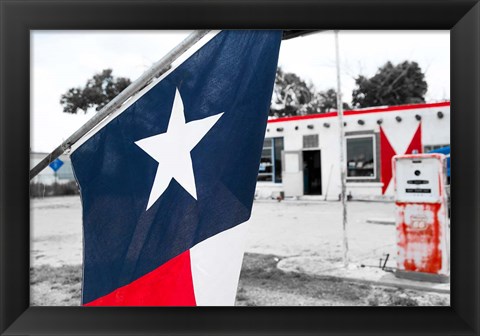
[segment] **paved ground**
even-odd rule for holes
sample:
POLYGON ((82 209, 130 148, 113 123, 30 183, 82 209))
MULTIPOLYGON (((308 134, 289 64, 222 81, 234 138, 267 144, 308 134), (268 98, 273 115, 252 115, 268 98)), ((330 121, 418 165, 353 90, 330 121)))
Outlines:
POLYGON ((82 236, 81 205, 79 196, 66 196, 64 197, 49 197, 41 199, 33 199, 30 204, 31 210, 31 236, 32 240, 31 247, 31 266, 34 267, 42 265, 60 266, 65 265, 77 265, 82 263, 82 236))
MULTIPOLYGON (((326 266, 342 260, 342 243, 341 206, 339 202, 265 201, 256 201, 253 208, 250 224, 247 252, 271 254, 282 256, 315 256, 324 261, 326 266)), ((31 200, 32 258, 32 265, 48 264, 56 266, 82 263, 82 246, 81 205, 79 196, 66 196, 31 200)), ((395 230, 393 225, 367 224, 367 218, 392 218, 394 204, 388 203, 348 202, 348 229, 349 257, 352 262, 373 265, 378 265, 378 260, 388 253, 393 257, 395 249, 395 230)), ((394 265, 391 258, 389 264, 394 265)))
MULTIPOLYGON (((256 201, 254 206, 250 223, 250 232, 247 252, 268 253, 283 256, 315 256, 324 261, 327 268, 343 259, 343 234, 340 202, 264 201, 256 201)), ((348 222, 347 231, 349 251, 348 256, 351 262, 377 266, 380 258, 384 258, 388 252, 391 258, 395 252, 395 227, 391 225, 371 224, 367 223, 368 218, 393 218, 394 203, 350 202, 347 205, 348 222)), ((394 260, 390 260, 388 264, 394 266, 394 260)))

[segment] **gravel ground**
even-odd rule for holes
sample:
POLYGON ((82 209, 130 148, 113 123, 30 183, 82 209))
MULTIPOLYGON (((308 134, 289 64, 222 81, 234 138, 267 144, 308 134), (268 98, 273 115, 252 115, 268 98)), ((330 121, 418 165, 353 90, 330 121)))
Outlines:
MULTIPOLYGON (((449 295, 400 290, 353 283, 332 278, 284 272, 275 267, 281 259, 296 256, 314 256, 328 268, 342 260, 342 242, 341 207, 340 202, 256 201, 253 208, 246 251, 235 305, 252 306, 262 305, 283 306, 293 306, 312 305, 316 306, 401 305, 411 306, 422 305, 449 305, 449 295)), ((31 200, 31 305, 80 305, 82 247, 81 205, 79 196, 67 196, 31 200)), ((378 265, 378 260, 388 253, 395 256, 395 228, 391 225, 367 224, 367 218, 393 218, 393 203, 348 202, 348 226, 349 258, 352 263, 378 265)), ((392 257, 388 266, 396 266, 392 257)))

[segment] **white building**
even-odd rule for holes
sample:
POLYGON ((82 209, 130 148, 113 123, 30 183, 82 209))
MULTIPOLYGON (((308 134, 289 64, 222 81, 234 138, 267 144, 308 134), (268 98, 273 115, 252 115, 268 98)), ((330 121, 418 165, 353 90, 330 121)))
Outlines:
MULTIPOLYGON (((354 199, 390 198, 393 194, 391 159, 395 154, 421 153, 450 144, 450 102, 396 106, 347 111, 344 114, 344 129, 346 146, 347 182, 347 194, 351 194, 354 199)), ((295 196, 315 195, 329 199, 338 199, 340 192, 340 144, 337 112, 322 114, 288 117, 269 120, 267 127, 259 173, 256 194, 257 198, 278 197, 282 191, 286 197, 295 196)))

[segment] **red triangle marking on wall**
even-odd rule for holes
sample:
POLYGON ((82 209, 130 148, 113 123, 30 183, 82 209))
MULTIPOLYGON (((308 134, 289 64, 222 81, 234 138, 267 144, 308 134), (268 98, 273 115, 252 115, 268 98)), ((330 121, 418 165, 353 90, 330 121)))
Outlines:
POLYGON ((396 153, 389 141, 382 127, 380 127, 380 145, 381 167, 381 182, 383 183, 382 190, 382 195, 384 194, 389 185, 392 178, 392 161, 391 163, 392 158, 396 153))
POLYGON ((417 153, 421 153, 423 152, 422 143, 422 136, 421 138, 422 132, 421 123, 419 123, 418 127, 405 153, 406 154, 412 154, 414 150, 417 150, 417 153))

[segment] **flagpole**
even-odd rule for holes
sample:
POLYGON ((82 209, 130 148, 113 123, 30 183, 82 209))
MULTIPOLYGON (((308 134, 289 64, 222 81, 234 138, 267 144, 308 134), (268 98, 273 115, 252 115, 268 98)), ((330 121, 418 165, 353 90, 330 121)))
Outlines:
POLYGON ((192 33, 181 42, 161 59, 157 62, 111 101, 61 144, 30 170, 30 180, 32 179, 57 158, 67 150, 87 133, 121 106, 126 100, 139 91, 153 79, 167 71, 172 63, 177 59, 202 38, 209 33, 209 30, 199 30, 192 33))
POLYGON ((336 63, 337 81, 337 106, 339 126, 340 154, 341 189, 342 215, 343 244, 343 258, 344 266, 347 267, 348 265, 348 247, 347 224, 347 215, 346 192, 346 173, 345 152, 344 154, 345 146, 344 130, 343 115, 343 107, 341 87, 340 70, 339 49, 338 34, 338 30, 334 30, 335 40, 336 63))

